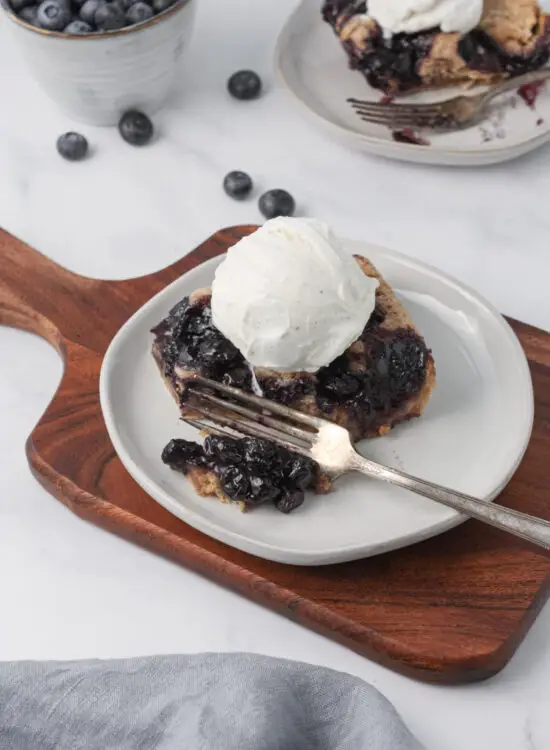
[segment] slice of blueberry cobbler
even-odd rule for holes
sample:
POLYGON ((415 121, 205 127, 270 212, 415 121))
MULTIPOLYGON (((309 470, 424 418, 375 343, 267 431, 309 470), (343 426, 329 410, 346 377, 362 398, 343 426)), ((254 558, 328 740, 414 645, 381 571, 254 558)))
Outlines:
POLYGON ((348 55, 350 67, 362 72, 371 86, 391 95, 424 88, 462 84, 491 84, 506 78, 539 69, 547 63, 550 55, 550 17, 539 8, 536 0, 485 0, 481 21, 478 26, 466 34, 444 33, 438 28, 412 33, 399 33, 386 37, 378 24, 368 13, 368 0, 324 0, 322 10, 325 21, 331 25, 348 55))
MULTIPOLYGON (((250 366, 236 347, 212 324, 210 289, 199 290, 176 305, 154 329, 153 355, 168 387, 186 417, 186 380, 195 373, 250 392, 261 390, 263 396, 306 413, 325 417, 347 428, 355 440, 385 434, 396 424, 421 415, 435 384, 435 366, 429 349, 390 287, 365 258, 356 257, 364 273, 379 279, 375 310, 360 337, 336 361, 314 373, 287 373, 250 366)), ((173 469, 184 473, 199 494, 239 502, 246 508, 270 502, 285 514, 302 504, 306 489, 324 493, 330 489, 330 479, 322 475, 315 463, 277 447, 265 440, 225 438, 211 435, 205 438, 204 445, 177 439, 171 441, 164 450, 162 460, 173 469)))

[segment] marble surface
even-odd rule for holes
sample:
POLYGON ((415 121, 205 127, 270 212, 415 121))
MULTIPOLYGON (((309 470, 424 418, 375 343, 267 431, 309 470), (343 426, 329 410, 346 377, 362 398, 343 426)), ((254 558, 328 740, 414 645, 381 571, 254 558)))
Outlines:
MULTIPOLYGON (((318 216, 333 224, 339 233, 395 248, 436 265, 476 288, 504 312, 546 329, 550 328, 549 257, 550 213, 543 202, 550 193, 550 146, 510 164, 481 169, 446 169, 400 164, 359 156, 334 143, 302 121, 283 90, 277 90, 271 70, 272 45, 293 4, 292 0, 200 0, 197 29, 178 89, 168 107, 155 119, 159 133, 156 144, 138 151, 121 142, 116 131, 81 127, 93 146, 93 158, 82 164, 63 163, 53 147, 58 133, 79 127, 62 116, 36 89, 12 43, 6 19, 0 20, 0 224, 73 270, 98 277, 121 278, 150 272, 172 262, 221 226, 260 221, 255 201, 235 204, 220 188, 222 176, 235 167, 251 172, 260 190, 284 186, 296 196, 301 214, 318 216), (245 104, 231 101, 224 89, 228 74, 241 67, 254 67, 265 77, 267 92, 260 101, 245 104)), ((210 650, 249 650, 327 665, 358 675, 380 688, 394 703, 429 750, 477 750, 546 750, 550 745, 550 719, 546 710, 550 695, 550 607, 546 607, 513 661, 501 674, 486 683, 456 688, 430 687, 404 679, 189 572, 82 522, 53 500, 32 480, 24 456, 24 440, 52 395, 62 373, 59 358, 46 343, 22 332, 0 328, 0 564, 1 576, 0 659, 101 657, 210 650)))

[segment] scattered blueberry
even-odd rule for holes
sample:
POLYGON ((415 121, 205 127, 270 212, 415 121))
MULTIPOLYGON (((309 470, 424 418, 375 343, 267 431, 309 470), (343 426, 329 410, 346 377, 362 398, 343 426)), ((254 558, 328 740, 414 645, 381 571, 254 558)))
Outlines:
POLYGON ((223 186, 226 193, 231 197, 238 200, 242 200, 246 198, 252 190, 253 184, 252 180, 249 175, 241 171, 232 171, 226 175, 223 182, 223 186))
POLYGON ((37 14, 38 6, 32 5, 23 8, 19 13, 19 17, 23 20, 32 25, 36 25, 36 18, 37 14))
POLYGON ((259 208, 261 212, 266 219, 270 219, 280 216, 292 216, 295 211, 295 202, 293 198, 287 191, 280 189, 273 189, 263 194, 259 200, 259 208))
POLYGON ((29 6, 34 5, 35 0, 10 0, 10 7, 14 12, 19 14, 21 10, 29 6))
POLYGON ((262 87, 262 82, 257 73, 249 70, 244 70, 235 73, 230 78, 227 85, 229 93, 234 97, 241 100, 249 100, 257 98, 260 95, 262 87))
POLYGON ((81 20, 77 19, 72 21, 65 27, 64 32, 69 34, 82 35, 88 34, 93 31, 92 27, 87 23, 81 20))
POLYGON ((105 0, 85 0, 80 10, 80 16, 81 20, 91 25, 95 23, 95 15, 100 6, 105 5, 105 0))
POLYGON ((87 0, 73 0, 73 5, 78 9, 79 9, 83 6, 86 1, 87 0))
POLYGON ((133 3, 125 13, 125 17, 128 22, 132 24, 137 24, 152 18, 154 14, 151 6, 139 0, 137 2, 133 3))
POLYGON ((152 4, 154 9, 155 13, 160 13, 166 10, 174 4, 175 0, 153 0, 152 4))
POLYGON ((144 114, 138 111, 131 110, 125 113, 121 118, 118 126, 120 134, 125 141, 132 145, 141 146, 147 144, 151 139, 153 135, 153 125, 150 119, 144 114))
POLYGON ((66 159, 72 161, 79 161, 85 158, 88 152, 88 143, 85 137, 78 133, 73 132, 69 132, 59 136, 57 143, 57 149, 60 155, 66 159))
POLYGON ((126 25, 125 15, 121 8, 114 1, 100 5, 96 11, 94 18, 95 24, 98 30, 105 31, 120 29, 126 25))
POLYGON ((39 5, 36 16, 36 22, 39 27, 51 31, 61 31, 71 22, 71 13, 67 6, 57 0, 45 0, 39 5))

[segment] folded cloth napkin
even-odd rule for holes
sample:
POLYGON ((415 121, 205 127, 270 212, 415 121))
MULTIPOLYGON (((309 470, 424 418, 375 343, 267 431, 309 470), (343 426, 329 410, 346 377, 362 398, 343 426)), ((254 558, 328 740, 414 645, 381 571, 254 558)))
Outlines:
POLYGON ((316 666, 250 654, 201 654, 182 656, 165 656, 106 661, 97 660, 74 662, 0 662, 0 749, 5 750, 422 750, 420 746, 404 725, 393 707, 375 688, 352 676, 316 666))

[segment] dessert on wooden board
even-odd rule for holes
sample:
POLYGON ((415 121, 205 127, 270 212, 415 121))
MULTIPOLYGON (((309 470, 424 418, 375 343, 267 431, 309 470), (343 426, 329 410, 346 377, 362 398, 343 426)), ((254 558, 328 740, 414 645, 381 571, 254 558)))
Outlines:
MULTIPOLYGON (((275 218, 231 248, 218 269, 211 289, 199 289, 178 303, 154 329, 153 356, 173 397, 185 413, 186 381, 196 373, 260 395, 306 413, 325 417, 347 428, 355 440, 386 434, 395 425, 422 414, 435 384, 435 367, 431 352, 391 288, 367 258, 348 255, 326 225, 311 219, 275 218)), ((244 508, 270 502, 286 513, 302 504, 306 489, 324 492, 330 489, 330 481, 313 462, 258 438, 236 439, 211 435, 202 444, 172 439, 163 452, 164 463, 185 474, 199 494, 240 502, 244 508)))

